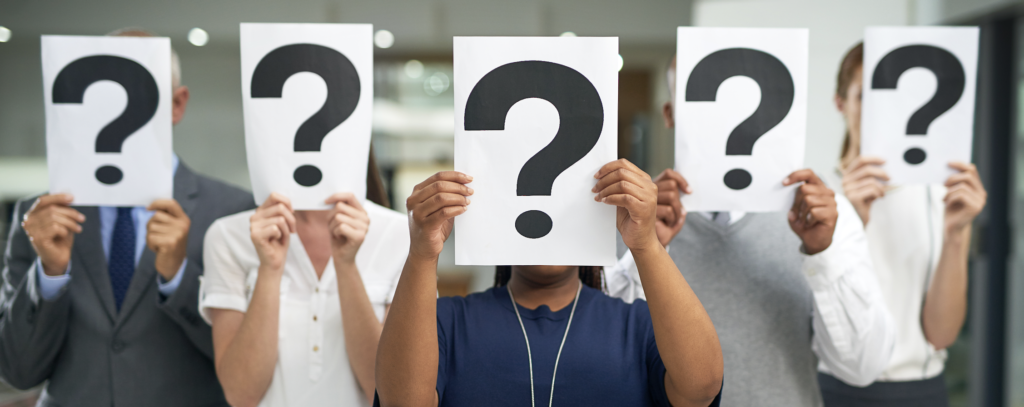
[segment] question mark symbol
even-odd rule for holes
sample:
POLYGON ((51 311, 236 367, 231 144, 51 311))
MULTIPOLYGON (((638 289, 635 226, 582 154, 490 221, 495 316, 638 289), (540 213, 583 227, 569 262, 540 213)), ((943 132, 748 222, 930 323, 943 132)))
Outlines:
MULTIPOLYGON (((925 45, 911 45, 895 49, 880 60, 872 76, 871 89, 880 89, 895 90, 899 78, 909 69, 918 67, 930 70, 937 78, 937 88, 932 98, 909 118, 906 127, 906 135, 925 136, 932 122, 955 105, 961 97, 965 87, 965 72, 959 60, 950 52, 941 48, 925 45)), ((926 158, 926 153, 923 149, 914 147, 907 150, 904 154, 904 160, 908 163, 914 165, 922 163, 926 158)))
MULTIPOLYGON (((327 86, 327 97, 320 110, 306 120, 298 129, 294 137, 293 150, 297 152, 320 152, 323 140, 327 134, 350 117, 358 103, 361 89, 358 73, 350 60, 338 51, 324 46, 312 44, 291 44, 276 49, 265 55, 256 66, 251 81, 251 98, 281 98, 285 81, 295 74, 302 72, 311 72, 321 77, 327 86)), ((293 178, 298 184, 308 187, 316 185, 321 181, 323 176, 321 170, 312 165, 302 165, 294 171, 293 178)))
MULTIPOLYGON (((735 128, 727 138, 726 155, 751 155, 753 147, 757 140, 777 125, 789 114, 794 98, 794 85, 790 72, 782 62, 772 55, 758 50, 743 48, 732 48, 717 51, 708 55, 697 64, 689 76, 685 92, 685 101, 690 102, 715 102, 718 89, 725 80, 735 76, 745 76, 754 80, 761 89, 761 100, 755 112, 735 128)), ((747 170, 737 168, 727 172, 724 177, 724 184, 734 190, 743 190, 751 184, 752 176, 747 170)))
MULTIPOLYGON (((544 61, 521 61, 503 65, 487 73, 474 87, 469 95, 465 111, 464 126, 466 131, 495 130, 504 130, 506 115, 513 105, 526 98, 541 98, 552 104, 558 110, 560 123, 558 131, 551 142, 528 160, 519 173, 517 184, 517 196, 550 196, 553 183, 558 176, 589 153, 598 142, 603 128, 604 120, 603 104, 595 87, 585 76, 573 69, 560 64, 544 61)), ((539 210, 530 210, 518 216, 515 225, 518 232, 525 237, 535 239, 545 236, 551 231, 553 223, 549 215, 539 210)))
MULTIPOLYGON (((125 140, 150 121, 156 112, 160 98, 158 86, 149 71, 137 62, 126 58, 106 55, 97 55, 78 59, 64 67, 57 76, 53 84, 52 99, 54 104, 81 104, 87 88, 96 82, 103 80, 114 81, 123 87, 127 94, 127 104, 121 115, 106 125, 97 136, 94 149, 98 153, 120 153, 125 140)), ((96 170, 95 177, 100 182, 109 185, 117 184, 123 179, 124 173, 114 165, 105 165, 96 170)))

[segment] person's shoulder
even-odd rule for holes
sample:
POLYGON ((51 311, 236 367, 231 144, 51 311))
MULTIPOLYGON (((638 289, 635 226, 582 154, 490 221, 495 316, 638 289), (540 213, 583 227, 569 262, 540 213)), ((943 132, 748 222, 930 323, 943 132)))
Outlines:
POLYGON ((381 222, 387 224, 393 224, 397 223, 406 224, 408 219, 407 215, 403 213, 390 209, 368 200, 365 200, 364 207, 370 217, 372 222, 381 222))
POLYGON ((232 241, 241 241, 248 242, 250 238, 250 218, 255 213, 255 209, 252 209, 222 217, 214 221, 207 232, 207 239, 220 237, 219 238, 232 241))
POLYGON ((498 288, 493 287, 484 291, 470 294, 466 296, 460 296, 440 297, 437 301, 437 307, 439 314, 443 307, 446 311, 469 310, 480 310, 484 305, 496 303, 495 298, 495 292, 498 288))

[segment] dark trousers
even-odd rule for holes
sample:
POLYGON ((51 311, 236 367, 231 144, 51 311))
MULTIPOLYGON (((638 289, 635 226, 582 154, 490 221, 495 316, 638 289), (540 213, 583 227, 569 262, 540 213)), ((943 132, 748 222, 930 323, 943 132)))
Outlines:
POLYGON ((824 402, 825 407, 859 407, 863 406, 884 407, 948 407, 949 403, 943 374, 930 379, 915 381, 891 382, 876 382, 864 388, 851 386, 829 375, 819 373, 818 378, 824 402))

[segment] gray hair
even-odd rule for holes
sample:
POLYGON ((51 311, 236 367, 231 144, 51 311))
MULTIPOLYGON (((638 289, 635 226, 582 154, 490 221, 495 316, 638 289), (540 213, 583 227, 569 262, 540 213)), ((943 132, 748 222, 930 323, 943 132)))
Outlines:
MULTIPOLYGON (((157 35, 145 29, 137 27, 126 27, 111 32, 106 35, 110 36, 141 37, 156 37, 157 35)), ((172 89, 176 89, 182 85, 182 76, 181 72, 180 59, 173 47, 171 49, 171 63, 172 89)))

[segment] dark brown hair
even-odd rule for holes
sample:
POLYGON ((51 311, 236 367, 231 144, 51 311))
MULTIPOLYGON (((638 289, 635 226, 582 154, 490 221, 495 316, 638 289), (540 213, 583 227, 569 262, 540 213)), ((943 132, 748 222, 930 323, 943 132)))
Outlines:
POLYGON ((383 207, 390 208, 387 190, 384 186, 380 173, 376 163, 375 155, 371 146, 369 154, 367 176, 366 180, 367 188, 366 193, 367 199, 383 207))
MULTIPOLYGON (((841 99, 846 99, 848 89, 858 68, 861 68, 863 64, 863 42, 859 42, 847 52, 841 63, 837 79, 837 84, 836 95, 841 99)), ((845 135, 840 158, 846 157, 849 151, 851 145, 849 130, 847 130, 845 135)))
MULTIPOLYGON (((583 284, 595 289, 602 290, 602 267, 596 266, 578 266, 579 271, 578 275, 583 284)), ((512 271, 512 266, 496 266, 494 287, 501 287, 507 285, 511 277, 512 271)))

